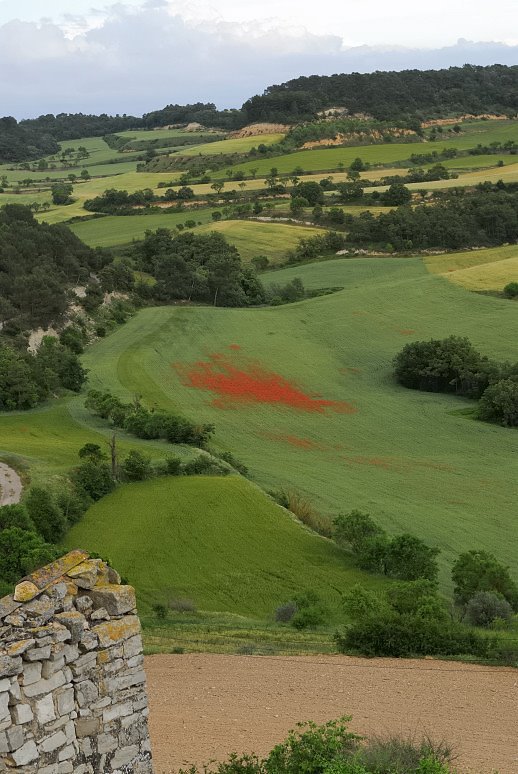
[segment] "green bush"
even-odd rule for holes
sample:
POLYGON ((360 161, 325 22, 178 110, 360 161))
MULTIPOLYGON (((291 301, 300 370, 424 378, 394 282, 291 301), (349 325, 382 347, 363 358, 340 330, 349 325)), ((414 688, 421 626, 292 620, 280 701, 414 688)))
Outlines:
POLYGON ((150 459, 139 451, 137 450, 131 450, 122 464, 122 469, 125 476, 129 481, 142 481, 151 477, 152 473, 152 467, 150 459))
POLYGON ((29 491, 25 503, 29 517, 35 526, 37 531, 47 543, 57 543, 64 535, 68 525, 66 520, 62 512, 48 491, 40 487, 32 487, 29 491))
POLYGON ((110 466, 102 461, 97 461, 91 458, 86 460, 72 472, 72 479, 78 490, 96 502, 114 489, 115 485, 110 466))
POLYGON ((508 568, 500 563, 493 554, 482 550, 472 550, 459 555, 452 568, 452 578, 454 585, 454 595, 457 602, 462 605, 466 605, 479 591, 491 591, 501 595, 512 606, 513 610, 518 611, 518 587, 510 575, 508 568))
POLYGON ((481 591, 468 601, 465 612, 466 620, 471 624, 476 626, 489 627, 496 620, 509 621, 513 613, 512 607, 507 600, 495 592, 481 591))
POLYGON ((506 298, 518 298, 518 282, 514 281, 507 284, 504 288, 503 293, 506 298))

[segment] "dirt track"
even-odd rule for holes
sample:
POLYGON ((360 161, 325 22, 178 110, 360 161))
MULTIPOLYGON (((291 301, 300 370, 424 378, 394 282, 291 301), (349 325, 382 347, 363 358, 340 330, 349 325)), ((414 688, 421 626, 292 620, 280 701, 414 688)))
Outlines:
POLYGON ((225 759, 231 751, 266 753, 297 721, 310 719, 320 722, 347 714, 353 715, 352 728, 359 733, 381 735, 391 733, 418 734, 425 731, 454 745, 459 769, 485 774, 498 770, 502 774, 518 773, 518 670, 480 667, 448 662, 381 659, 367 660, 338 656, 266 657, 188 654, 151 656, 146 659, 151 709, 150 720, 156 774, 169 774, 185 764, 225 759))

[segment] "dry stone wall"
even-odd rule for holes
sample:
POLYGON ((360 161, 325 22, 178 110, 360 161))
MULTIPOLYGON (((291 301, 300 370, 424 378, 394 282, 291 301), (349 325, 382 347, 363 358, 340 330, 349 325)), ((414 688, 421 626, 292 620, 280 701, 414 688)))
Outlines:
POLYGON ((153 773, 147 720, 148 710, 140 628, 133 587, 121 584, 119 575, 104 562, 78 549, 19 582, 13 595, 0 599, 0 771, 47 774, 153 773))

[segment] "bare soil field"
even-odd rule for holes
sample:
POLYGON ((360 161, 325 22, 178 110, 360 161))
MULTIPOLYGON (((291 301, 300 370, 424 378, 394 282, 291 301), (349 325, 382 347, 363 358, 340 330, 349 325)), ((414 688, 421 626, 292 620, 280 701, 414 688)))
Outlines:
POLYGON ((146 662, 150 701, 150 724, 156 774, 170 774, 183 765, 226 759, 231 751, 265 754, 299 721, 310 720, 321 722, 344 715, 353 715, 351 728, 360 734, 381 736, 390 734, 419 735, 426 732, 434 738, 447 740, 454 748, 459 772, 516 774, 518 767, 518 669, 494 668, 431 660, 364 659, 339 656, 264 657, 202 654, 148 656, 146 662))

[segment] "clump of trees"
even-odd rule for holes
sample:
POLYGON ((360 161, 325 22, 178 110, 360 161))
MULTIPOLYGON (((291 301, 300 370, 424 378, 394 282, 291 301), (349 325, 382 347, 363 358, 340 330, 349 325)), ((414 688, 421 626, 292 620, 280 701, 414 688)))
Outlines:
POLYGON ((264 303, 266 299, 265 291, 253 268, 243 265, 237 249, 226 241, 224 236, 215 232, 205 235, 183 233, 175 237, 168 229, 159 229, 155 232, 147 232, 145 238, 133 247, 132 256, 136 266, 156 278, 156 284, 146 290, 156 301, 166 303, 179 299, 209 303, 215 306, 244 306, 264 303))
POLYGON ((518 364, 500 363, 491 360, 477 351, 467 338, 451 336, 445 339, 413 342, 406 345, 394 360, 396 378, 400 384, 411 389, 450 393, 479 400, 477 415, 482 420, 495 422, 508 427, 518 427, 518 364))
POLYGON ((383 529, 367 514, 357 510, 338 515, 334 521, 334 538, 338 545, 352 551, 360 568, 400 580, 411 581, 422 579, 432 582, 437 580, 438 570, 437 557, 440 551, 436 548, 427 546, 423 541, 408 533, 389 538, 383 529))
POLYGON ((114 427, 121 428, 140 438, 147 439, 162 439, 175 444, 187 444, 201 448, 205 448, 214 431, 214 426, 210 424, 196 424, 182 416, 163 411, 151 411, 147 409, 137 400, 132 403, 125 403, 108 391, 90 390, 85 401, 85 406, 94 414, 110 421, 114 427))
POLYGON ((32 408, 43 401, 63 390, 80 391, 86 379, 86 372, 80 362, 76 353, 69 347, 52 337, 44 337, 37 353, 32 353, 17 349, 6 343, 0 343, 0 411, 23 410, 32 408))

